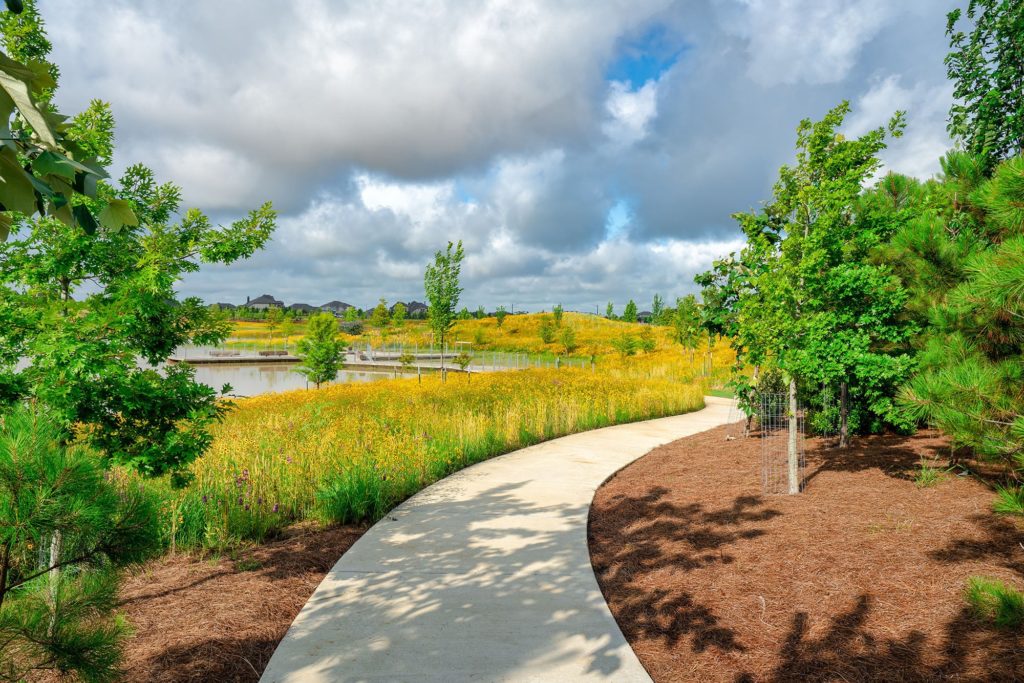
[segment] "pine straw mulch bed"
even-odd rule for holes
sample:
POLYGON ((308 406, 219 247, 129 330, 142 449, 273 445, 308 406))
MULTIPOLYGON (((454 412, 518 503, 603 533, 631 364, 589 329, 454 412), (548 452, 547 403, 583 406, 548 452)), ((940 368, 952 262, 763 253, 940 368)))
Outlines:
POLYGON ((322 528, 300 527, 289 530, 285 537, 237 554, 233 558, 206 559, 188 555, 169 556, 150 563, 126 579, 122 587, 120 609, 135 630, 126 647, 125 680, 170 683, 208 681, 222 683, 257 681, 281 638, 325 574, 366 529, 357 527, 322 528))
POLYGON ((613 476, 596 494, 589 521, 592 562, 611 610, 629 642, 655 681, 1024 681, 1024 633, 996 629, 975 618, 962 599, 969 575, 988 575, 1024 588, 1024 525, 991 513, 992 492, 973 478, 951 474, 933 488, 918 488, 912 479, 922 458, 932 459, 948 452, 948 444, 934 432, 908 437, 890 435, 857 439, 848 451, 826 448, 817 440, 807 441, 807 490, 799 496, 761 496, 759 438, 725 440, 729 428, 723 427, 660 447, 613 476))

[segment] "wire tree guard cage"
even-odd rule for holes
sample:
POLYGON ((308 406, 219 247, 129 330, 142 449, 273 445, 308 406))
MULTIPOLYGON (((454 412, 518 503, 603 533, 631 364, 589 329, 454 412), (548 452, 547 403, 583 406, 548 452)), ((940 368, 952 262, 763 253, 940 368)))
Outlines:
POLYGON ((804 489, 805 451, 805 408, 798 404, 796 414, 796 432, 795 436, 797 459, 795 470, 791 473, 789 460, 790 440, 790 420, 789 397, 787 393, 762 393, 760 397, 757 416, 757 425, 760 431, 762 460, 762 490, 765 495, 780 495, 789 493, 791 477, 795 477, 800 491, 804 489))

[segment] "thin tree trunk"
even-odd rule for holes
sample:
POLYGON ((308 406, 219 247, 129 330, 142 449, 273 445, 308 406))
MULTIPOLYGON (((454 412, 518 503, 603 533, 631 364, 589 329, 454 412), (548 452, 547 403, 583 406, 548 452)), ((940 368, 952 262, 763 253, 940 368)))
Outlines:
POLYGON ((795 378, 791 378, 789 382, 789 412, 788 457, 788 479, 789 483, 788 494, 796 494, 800 493, 799 470, 798 437, 797 400, 797 392, 795 378))
POLYGON ((59 530, 55 530, 51 537, 49 562, 50 567, 54 567, 51 571, 49 578, 49 597, 51 605, 52 613, 50 618, 48 631, 51 636, 54 632, 56 626, 57 610, 57 594, 61 577, 61 570, 59 566, 62 547, 62 532, 59 530))
POLYGON ((849 409, 848 402, 848 385, 846 381, 840 383, 840 414, 839 437, 839 448, 847 448, 849 445, 848 422, 848 413, 849 409))

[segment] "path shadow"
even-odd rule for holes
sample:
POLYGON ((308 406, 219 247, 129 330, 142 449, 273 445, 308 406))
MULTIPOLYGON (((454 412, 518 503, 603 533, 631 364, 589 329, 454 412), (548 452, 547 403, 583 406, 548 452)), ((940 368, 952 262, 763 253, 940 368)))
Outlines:
POLYGON ((823 472, 842 472, 851 473, 869 470, 877 470, 891 477, 903 480, 913 480, 920 467, 921 459, 943 463, 948 462, 948 446, 936 438, 934 443, 922 444, 920 438, 891 434, 855 437, 848 448, 842 449, 834 447, 824 439, 817 438, 809 440, 806 453, 808 465, 804 479, 804 487, 823 472))
POLYGON ((833 615, 823 633, 811 637, 808 613, 802 612, 795 614, 779 654, 780 662, 768 676, 757 678, 751 673, 740 674, 735 680, 745 683, 761 680, 777 683, 852 681, 862 682, 921 683, 943 680, 1008 682, 1024 680, 1024 658, 1021 654, 1024 634, 1001 630, 979 621, 965 608, 943 628, 942 657, 937 661, 925 661, 926 635, 915 630, 893 638, 879 637, 865 627, 872 608, 872 597, 862 593, 848 610, 833 615), (976 661, 969 671, 983 670, 985 674, 968 673, 968 657, 984 657, 980 667, 976 661))
POLYGON ((731 629, 725 627, 711 609, 690 593, 681 594, 659 589, 654 591, 633 582, 637 574, 647 575, 655 571, 687 572, 714 564, 729 564, 735 560, 729 552, 730 546, 765 534, 758 525, 783 513, 767 506, 760 496, 740 496, 724 508, 708 509, 700 504, 680 505, 667 500, 669 489, 657 487, 640 497, 617 496, 611 505, 594 511, 590 518, 589 535, 593 566, 602 588, 628 640, 657 639, 672 648, 685 639, 691 639, 691 648, 698 653, 714 647, 722 651, 741 651, 745 649, 731 629))
MULTIPOLYGON (((490 486, 465 499, 457 484, 426 490, 396 509, 358 541, 359 551, 341 557, 279 646, 264 680, 275 681, 287 671, 295 679, 358 681, 369 679, 450 681, 516 678, 531 661, 543 661, 547 670, 581 667, 589 674, 598 673, 613 681, 622 669, 629 645, 608 636, 616 628, 610 617, 594 620, 595 609, 607 616, 606 605, 591 572, 585 527, 589 505, 559 503, 557 481, 547 485, 541 477, 490 486)), ((472 467, 449 479, 449 483, 477 476, 472 467)))

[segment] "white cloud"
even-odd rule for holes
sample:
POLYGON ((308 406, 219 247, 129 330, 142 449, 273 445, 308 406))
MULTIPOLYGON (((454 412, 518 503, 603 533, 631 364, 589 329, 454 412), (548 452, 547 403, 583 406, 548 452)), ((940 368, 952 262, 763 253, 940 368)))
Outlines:
POLYGON ((907 111, 907 128, 903 138, 889 141, 889 147, 882 155, 885 166, 880 173, 890 170, 920 178, 928 178, 939 171, 939 158, 951 146, 945 125, 952 98, 952 84, 946 83, 933 84, 917 82, 905 87, 900 76, 894 74, 872 82, 869 88, 853 104, 853 112, 845 127, 850 135, 861 135, 869 130, 886 124, 897 110, 907 111))
POLYGON ((609 86, 609 91, 605 106, 609 116, 602 126, 602 130, 615 147, 629 146, 647 136, 649 124, 657 114, 657 81, 650 80, 637 89, 631 89, 629 84, 614 80, 609 86))
POLYGON ((897 4, 886 0, 739 0, 739 8, 729 8, 726 14, 729 28, 747 40, 750 59, 748 71, 753 80, 763 85, 792 84, 796 83, 823 84, 836 82, 844 79, 854 65, 862 49, 899 10, 897 4))

